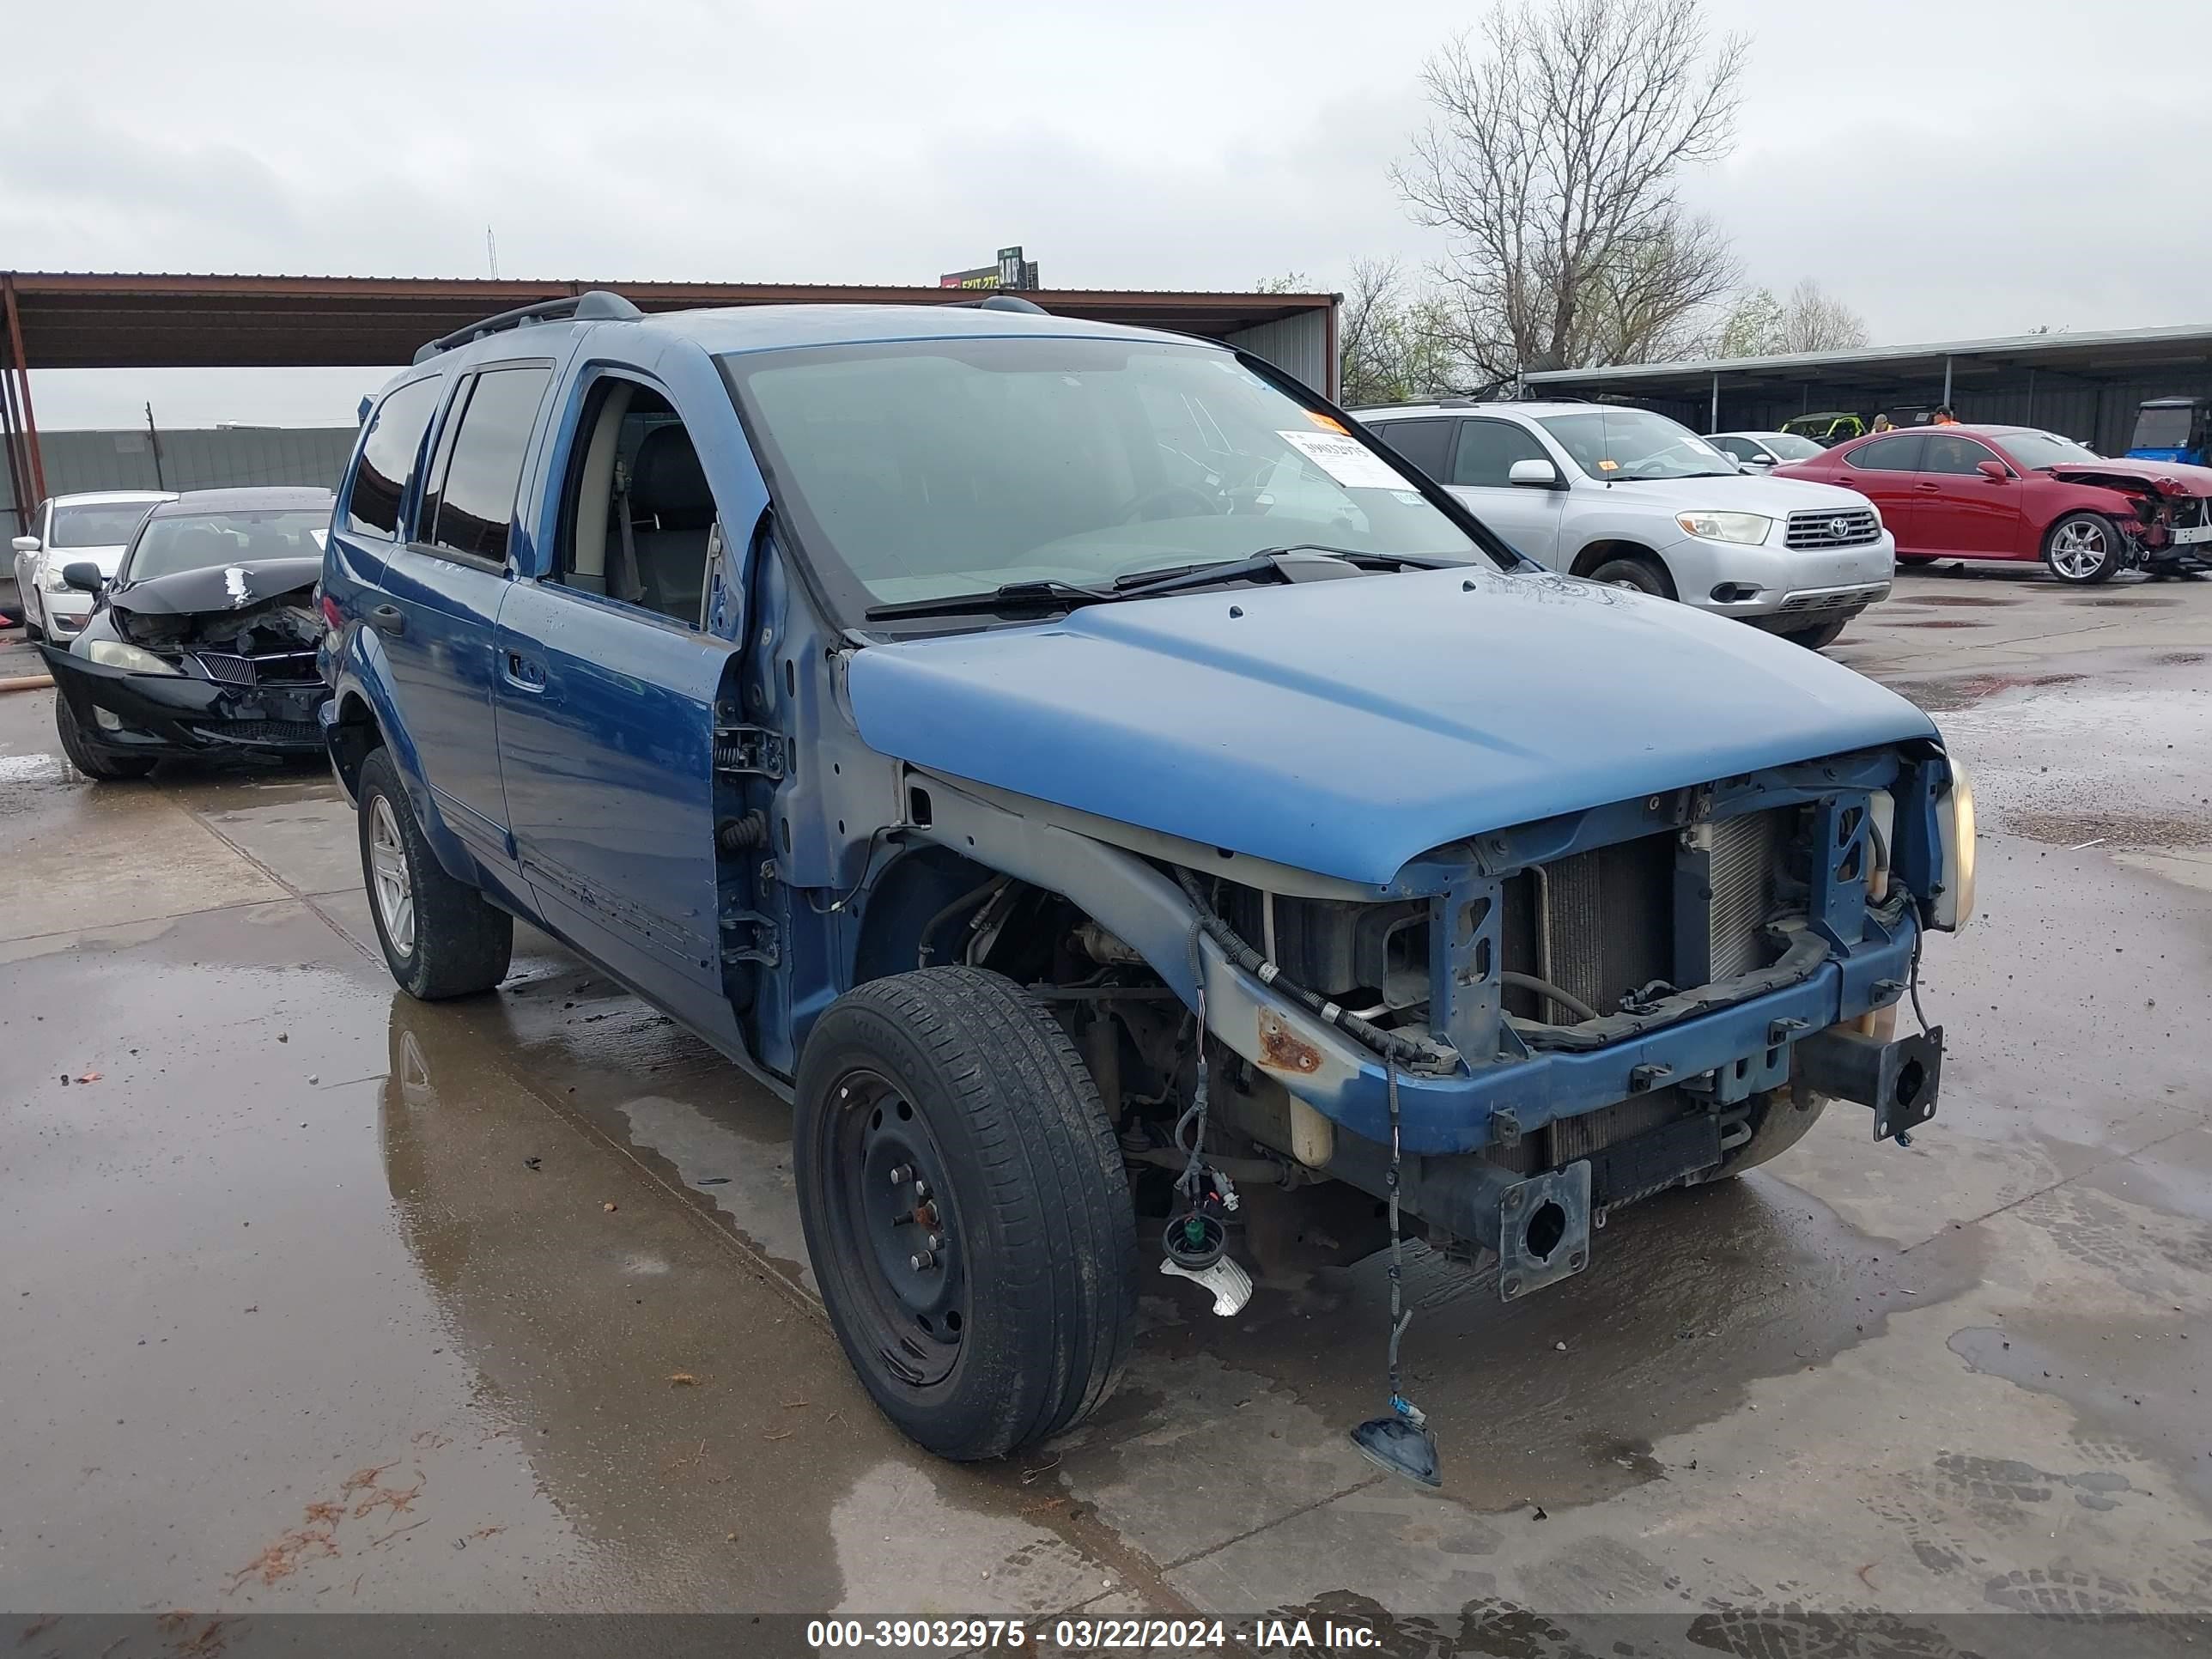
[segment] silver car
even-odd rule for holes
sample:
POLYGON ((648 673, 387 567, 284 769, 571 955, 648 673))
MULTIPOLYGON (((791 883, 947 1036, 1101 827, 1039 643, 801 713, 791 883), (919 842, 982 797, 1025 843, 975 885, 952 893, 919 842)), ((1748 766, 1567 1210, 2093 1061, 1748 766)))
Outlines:
POLYGON ((1890 592, 1895 544, 1871 502, 1853 490, 1751 471, 1681 424, 1644 410, 1589 403, 1454 403, 1356 410, 1361 421, 1392 447, 1447 487, 1504 539, 1535 562, 1572 574, 1640 589, 1753 624, 1815 648, 1832 643, 1860 612, 1890 592))
POLYGON ((112 576, 127 544, 155 504, 174 498, 171 492, 112 491, 72 494, 52 497, 39 505, 30 533, 13 538, 13 568, 28 639, 46 637, 60 642, 73 639, 83 626, 94 602, 92 594, 70 588, 62 580, 62 569, 71 562, 89 562, 98 566, 104 576, 112 576))

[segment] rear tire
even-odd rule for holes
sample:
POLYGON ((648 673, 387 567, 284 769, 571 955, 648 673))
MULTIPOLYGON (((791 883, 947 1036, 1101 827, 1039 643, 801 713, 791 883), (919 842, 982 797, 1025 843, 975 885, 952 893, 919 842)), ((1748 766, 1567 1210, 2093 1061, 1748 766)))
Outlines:
POLYGON ((1589 580, 1606 585, 1628 587, 1664 599, 1674 599, 1674 593, 1665 570, 1650 555, 1624 554, 1610 556, 1589 570, 1589 580))
POLYGON ((388 750, 379 747, 362 762, 357 787, 359 841, 372 919, 386 963, 399 987, 420 1000, 436 1000, 479 993, 495 987, 506 975, 511 959, 514 918, 488 902, 477 889, 447 874, 427 843, 388 750))
POLYGON ((91 745, 85 738, 67 696, 58 691, 55 703, 58 735, 67 758, 82 775, 97 782, 143 779, 156 763, 155 757, 106 756, 91 745))
POLYGON ((2117 526, 2108 518, 2094 513, 2078 512, 2065 514, 2049 528, 2044 540, 2044 559, 2053 577, 2069 586, 2097 585, 2111 579, 2122 567, 2126 545, 2117 526))
POLYGON ((1133 1342, 1135 1308, 1135 1216, 1113 1126, 1075 1048, 1043 1005, 1002 976, 972 968, 945 966, 870 981, 836 1000, 811 1032, 797 1075, 794 1170, 805 1238, 831 1321, 849 1361, 884 1416, 920 1446, 955 1462, 997 1457, 1068 1429, 1097 1407, 1115 1384, 1133 1342))

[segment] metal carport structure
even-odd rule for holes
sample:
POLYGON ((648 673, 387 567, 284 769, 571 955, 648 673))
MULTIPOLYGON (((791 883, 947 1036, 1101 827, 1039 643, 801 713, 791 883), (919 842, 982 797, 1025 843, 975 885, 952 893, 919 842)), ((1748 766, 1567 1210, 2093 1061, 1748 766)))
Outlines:
POLYGON ((2053 333, 1784 356, 1532 372, 1522 378, 1530 396, 1618 397, 1650 406, 1702 431, 1771 430, 1794 416, 1827 409, 1873 414, 1903 404, 1951 404, 1961 421, 2035 425, 2081 439, 2104 453, 2123 453, 2130 441, 2136 405, 2148 398, 2172 395, 2212 396, 2212 325, 2077 333, 2053 333))
MULTIPOLYGON (((423 343, 502 310, 601 288, 620 293, 647 312, 706 307, 800 303, 943 304, 975 300, 977 291, 930 286, 0 272, 0 429, 16 503, 37 502, 46 492, 28 373, 37 368, 394 367, 408 362, 423 343)), ((1058 314, 1195 334, 1239 345, 1333 396, 1337 387, 1337 295, 1070 289, 1026 291, 1023 296, 1058 314)))

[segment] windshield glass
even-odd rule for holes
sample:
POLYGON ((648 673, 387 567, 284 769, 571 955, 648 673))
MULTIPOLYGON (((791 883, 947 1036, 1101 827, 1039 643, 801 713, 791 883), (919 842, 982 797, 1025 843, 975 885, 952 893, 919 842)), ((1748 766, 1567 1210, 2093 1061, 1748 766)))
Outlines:
POLYGON ((1765 447, 1784 462, 1816 458, 1826 453, 1820 445, 1804 436, 1788 433, 1778 433, 1761 439, 1765 447))
POLYGON ((1289 397, 1218 349, 1096 338, 1007 337, 949 339, 804 349, 725 357, 775 494, 842 611, 988 592, 1012 582, 1060 582, 1095 587, 1136 573, 1231 561, 1291 544, 1320 544, 1350 551, 1478 558, 1475 544, 1420 494, 1400 465, 1289 397))
POLYGON ((2139 448, 2185 447, 2189 442, 2192 411, 2189 407, 2143 408, 2140 412, 2132 447, 2139 448))
POLYGON ((2058 465, 2093 462, 2100 459, 2095 452, 2070 439, 2048 432, 2021 430, 1996 434, 1998 441, 2021 466, 2033 470, 2058 465))
POLYGON ((77 506, 58 505, 53 510, 49 546, 55 548, 113 547, 126 544, 156 502, 147 501, 132 503, 90 504, 77 506))
POLYGON ((326 510, 295 510, 167 515, 149 522, 128 557, 119 580, 128 582, 143 581, 220 565, 290 558, 320 558, 329 515, 326 510))
POLYGON ((1536 417, 1589 476, 1600 480, 1654 479, 1733 475, 1740 471, 1730 459, 1679 423, 1645 410, 1595 408, 1586 411, 1536 417))

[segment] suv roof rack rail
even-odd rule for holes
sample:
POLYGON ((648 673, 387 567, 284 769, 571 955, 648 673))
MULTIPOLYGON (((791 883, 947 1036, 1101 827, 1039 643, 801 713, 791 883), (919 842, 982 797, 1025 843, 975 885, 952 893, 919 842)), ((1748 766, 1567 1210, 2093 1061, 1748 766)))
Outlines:
POLYGON ((419 349, 411 362, 417 365, 437 355, 502 331, 544 321, 625 321, 640 319, 645 314, 625 297, 608 290, 591 290, 584 293, 520 307, 488 317, 433 340, 419 349))
POLYGON ((957 307, 1025 313, 1042 315, 1049 313, 1040 305, 1013 294, 1000 293, 984 298, 945 302, 957 307))

